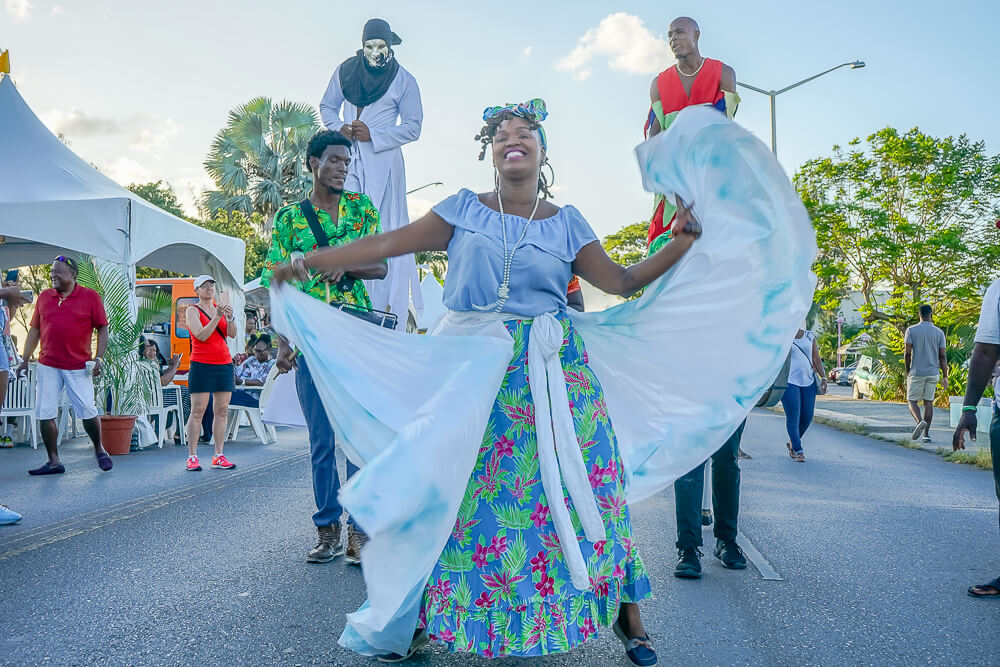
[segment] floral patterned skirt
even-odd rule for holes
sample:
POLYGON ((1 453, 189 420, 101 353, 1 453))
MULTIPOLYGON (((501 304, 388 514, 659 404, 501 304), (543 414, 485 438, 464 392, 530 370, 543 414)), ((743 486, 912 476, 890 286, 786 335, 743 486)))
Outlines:
POLYGON ((605 542, 588 542, 564 486, 564 495, 589 572, 590 590, 582 593, 572 585, 539 476, 533 401, 527 382, 527 346, 531 322, 512 320, 505 323, 514 340, 514 354, 493 409, 465 495, 452 533, 425 589, 419 625, 427 628, 431 640, 445 645, 451 651, 477 653, 485 657, 536 656, 568 651, 597 635, 597 626, 609 626, 616 620, 621 602, 636 602, 651 595, 650 585, 634 541, 624 491, 624 471, 600 385, 588 366, 583 341, 565 315, 558 315, 565 334, 560 354, 578 439, 607 532, 605 542))

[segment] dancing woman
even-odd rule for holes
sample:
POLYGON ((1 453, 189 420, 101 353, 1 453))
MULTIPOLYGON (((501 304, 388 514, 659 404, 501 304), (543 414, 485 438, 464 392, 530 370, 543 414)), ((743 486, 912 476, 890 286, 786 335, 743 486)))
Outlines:
MULTIPOLYGON (((601 387, 588 368, 586 346, 566 315, 566 285, 575 273, 606 292, 626 296, 638 291, 672 267, 702 232, 687 206, 678 201, 680 234, 661 252, 627 269, 611 261, 585 219, 571 206, 559 208, 548 200, 548 183, 540 171, 547 162, 545 136, 540 123, 547 116, 542 100, 488 109, 480 136, 484 153, 491 148, 496 174, 496 191, 478 194, 465 189, 441 203, 418 221, 399 230, 311 254, 306 259, 306 268, 323 271, 420 251, 449 250, 449 266, 444 301, 451 311, 498 313, 516 348, 484 434, 455 528, 425 588, 419 622, 431 638, 454 651, 474 652, 484 656, 533 656, 569 650, 596 635, 597 625, 613 626, 634 665, 655 665, 656 655, 644 629, 636 602, 650 595, 650 586, 634 541, 624 492, 625 476, 612 425, 606 415, 601 387), (535 424, 528 415, 534 399, 527 381, 532 318, 554 312, 564 340, 558 355, 569 386, 570 410, 583 460, 603 524, 603 540, 588 540, 573 501, 548 498, 540 476, 535 424), (586 560, 583 591, 575 588, 561 545, 571 536, 586 560), (568 508, 573 534, 557 535, 551 513, 568 508), (473 564, 467 573, 456 572, 455 562, 473 564)), ((276 279, 291 279, 287 266, 274 274, 276 279)))

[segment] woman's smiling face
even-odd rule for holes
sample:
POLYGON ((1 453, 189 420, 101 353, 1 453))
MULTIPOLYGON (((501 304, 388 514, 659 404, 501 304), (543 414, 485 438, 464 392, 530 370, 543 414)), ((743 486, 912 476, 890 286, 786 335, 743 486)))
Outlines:
POLYGON ((501 175, 518 176, 525 176, 537 173, 543 157, 538 138, 538 131, 532 130, 528 121, 519 117, 514 117, 500 123, 494 135, 492 143, 493 157, 494 164, 501 175))

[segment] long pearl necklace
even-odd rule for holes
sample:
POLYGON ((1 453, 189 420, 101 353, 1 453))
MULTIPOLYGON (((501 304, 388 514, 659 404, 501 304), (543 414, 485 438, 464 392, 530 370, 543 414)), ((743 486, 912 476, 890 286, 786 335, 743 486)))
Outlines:
POLYGON ((702 62, 696 70, 692 74, 688 74, 680 70, 679 63, 676 67, 677 71, 681 74, 688 77, 695 77, 700 71, 707 60, 703 57, 702 62))
POLYGON ((497 289, 498 300, 487 306, 473 306, 475 310, 501 312, 509 296, 509 288, 512 262, 515 254, 523 242, 529 227, 536 213, 540 200, 536 195, 535 203, 531 213, 517 242, 509 251, 506 219, 499 187, 496 191, 499 205, 504 251, 504 267, 502 281, 497 289))

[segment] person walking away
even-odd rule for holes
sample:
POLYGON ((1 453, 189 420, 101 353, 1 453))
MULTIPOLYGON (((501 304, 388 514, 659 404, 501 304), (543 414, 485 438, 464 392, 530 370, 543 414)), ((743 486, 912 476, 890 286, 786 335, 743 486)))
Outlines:
POLYGON ((185 312, 186 325, 190 332, 191 350, 188 383, 191 396, 191 413, 186 426, 189 455, 186 464, 187 471, 198 471, 202 469, 197 455, 198 433, 211 396, 214 407, 213 438, 214 442, 213 468, 232 469, 236 467, 223 454, 229 402, 234 388, 234 370, 227 340, 236 336, 232 307, 227 304, 216 304, 216 282, 211 275, 200 275, 194 279, 194 288, 198 298, 197 304, 188 307, 185 312))
POLYGON ((260 389, 264 384, 275 362, 270 357, 271 340, 268 334, 260 334, 256 339, 253 349, 253 356, 247 359, 237 368, 235 381, 238 387, 234 392, 231 399, 231 405, 254 407, 260 407, 260 389))
POLYGON ((53 262, 50 273, 53 287, 42 292, 38 298, 25 344, 23 358, 17 372, 18 378, 27 371, 29 362, 37 346, 41 344, 36 383, 36 414, 48 456, 46 464, 28 471, 32 475, 60 474, 66 471, 58 456, 58 430, 56 418, 64 389, 76 414, 82 419, 84 428, 93 443, 96 460, 102 471, 112 470, 113 462, 102 445, 93 381, 102 371, 101 362, 108 343, 108 322, 103 304, 98 293, 77 283, 78 265, 74 259, 60 255, 53 262), (97 333, 97 350, 91 373, 86 366, 91 360, 91 343, 95 329, 97 333))
POLYGON ((923 442, 931 442, 929 435, 933 417, 936 388, 940 382, 945 389, 948 385, 948 364, 946 354, 946 338, 944 332, 932 323, 932 306, 924 304, 919 309, 921 322, 906 329, 904 338, 905 342, 904 363, 907 377, 907 399, 910 412, 917 424, 910 438, 915 441, 922 438, 923 442), (923 414, 921 415, 919 401, 923 401, 923 414))
MULTIPOLYGON (((987 290, 982 305, 969 372, 961 416, 953 437, 953 451, 965 449, 964 437, 967 432, 974 443, 977 438, 977 416, 978 404, 1000 358, 1000 280, 996 280, 987 290)), ((1000 502, 1000 409, 994 401, 989 437, 993 473, 997 498, 1000 502)), ((971 597, 1000 599, 1000 575, 985 584, 972 586, 967 591, 971 597)))
MULTIPOLYGON (((387 232, 409 225, 406 197, 405 167, 401 147, 417 140, 421 133, 423 114, 420 92, 415 77, 400 65, 393 48, 403 42, 384 19, 370 19, 364 26, 360 51, 336 67, 320 105, 320 116, 327 129, 338 131, 353 142, 352 159, 344 188, 348 191, 367 195, 378 212, 382 230, 387 232)), ((388 259, 386 279, 366 281, 365 286, 374 308, 394 313, 405 323, 411 298, 419 313, 423 307, 414 255, 388 259)))
MULTIPOLYGON (((387 264, 382 261, 368 262, 331 273, 307 271, 304 267, 305 257, 320 245, 307 216, 305 206, 315 212, 316 231, 326 238, 324 245, 335 246, 347 245, 356 240, 381 233, 379 212, 367 195, 345 189, 352 157, 352 142, 340 132, 327 130, 316 133, 307 146, 306 165, 313 177, 314 185, 308 200, 283 207, 275 215, 271 241, 260 282, 266 288, 276 268, 289 260, 296 268, 298 280, 293 283, 297 289, 325 303, 343 303, 371 310, 372 306, 364 280, 379 280, 387 276, 387 264)), ((342 542, 340 520, 344 510, 337 496, 344 480, 339 479, 335 458, 336 438, 312 378, 308 360, 291 349, 286 339, 279 336, 279 350, 276 362, 281 373, 296 367, 295 379, 296 391, 307 425, 311 455, 313 491, 317 509, 312 518, 318 533, 318 543, 307 553, 306 561, 312 563, 326 563, 343 554, 348 563, 359 564, 361 548, 368 538, 348 516, 346 548, 342 542)), ((359 468, 348 460, 347 475, 352 476, 359 468)), ((351 341, 337 341, 348 346, 351 341)))
POLYGON ((786 428, 789 439, 786 445, 790 457, 797 462, 805 462, 801 439, 811 424, 814 414, 817 393, 826 393, 827 384, 825 370, 820 356, 814 332, 800 328, 793 343, 789 372, 788 385, 781 399, 782 406, 785 414, 786 428))

